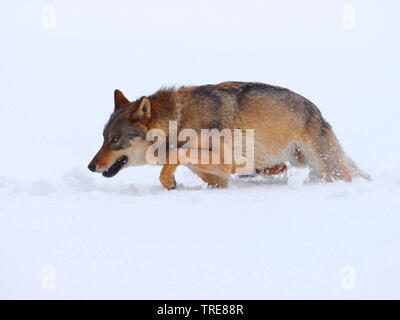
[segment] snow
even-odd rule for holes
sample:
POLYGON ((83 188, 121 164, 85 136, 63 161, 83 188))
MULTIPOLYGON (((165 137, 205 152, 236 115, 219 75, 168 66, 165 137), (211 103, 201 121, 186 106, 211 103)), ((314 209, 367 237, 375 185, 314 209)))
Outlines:
POLYGON ((331 298, 335 299, 380 298, 399 298, 400 276, 400 157, 398 120, 400 112, 396 86, 399 82, 399 44, 393 40, 399 23, 396 14, 400 6, 395 1, 377 5, 374 1, 354 1, 357 14, 356 30, 345 30, 340 27, 341 1, 326 3, 306 0, 307 6, 290 1, 293 14, 284 8, 290 3, 246 2, 246 6, 235 2, 213 4, 213 11, 196 3, 173 1, 167 5, 153 1, 137 4, 122 1, 104 2, 52 1, 58 12, 56 29, 44 30, 41 25, 43 1, 28 1, 18 6, 9 1, 0 4, 2 51, 0 62, 1 157, 0 165, 0 298, 27 298, 50 299, 74 298, 193 299, 331 298), (276 178, 233 178, 228 189, 209 189, 186 168, 179 168, 176 175, 178 190, 168 191, 157 181, 161 168, 148 166, 126 169, 110 180, 90 172, 86 167, 102 142, 102 128, 112 110, 113 89, 120 88, 131 100, 152 92, 164 85, 217 83, 226 80, 261 81, 288 87, 313 101, 333 127, 348 154, 373 180, 357 179, 351 183, 316 184, 308 181, 308 170, 291 168, 287 175, 276 178), (232 17, 240 16, 241 25, 232 17))

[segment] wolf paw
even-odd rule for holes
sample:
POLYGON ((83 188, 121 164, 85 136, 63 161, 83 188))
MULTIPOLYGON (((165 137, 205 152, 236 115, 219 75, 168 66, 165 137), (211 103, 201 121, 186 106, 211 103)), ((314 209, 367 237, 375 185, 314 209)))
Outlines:
POLYGON ((174 177, 174 176, 170 177, 167 178, 165 177, 160 177, 160 181, 165 188, 169 190, 175 190, 176 188, 176 181, 174 177))

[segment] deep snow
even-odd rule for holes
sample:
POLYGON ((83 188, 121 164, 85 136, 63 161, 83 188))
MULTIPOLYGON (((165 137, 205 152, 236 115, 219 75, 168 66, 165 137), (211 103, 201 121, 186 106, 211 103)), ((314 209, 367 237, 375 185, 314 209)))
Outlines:
POLYGON ((17 6, 10 1, 0 4, 2 50, 0 62, 1 155, 0 163, 0 298, 226 298, 399 298, 400 276, 400 157, 398 120, 400 115, 397 87, 399 82, 397 2, 351 1, 357 11, 356 30, 340 28, 342 1, 323 3, 316 1, 272 3, 258 1, 242 4, 233 2, 204 4, 174 1, 167 5, 153 1, 137 4, 123 1, 103 2, 52 2, 57 9, 57 26, 51 30, 41 29, 42 9, 46 2, 29 0, 17 6), (91 173, 86 167, 100 145, 102 128, 112 110, 112 92, 118 86, 131 99, 153 92, 163 85, 216 83, 225 80, 261 81, 288 87, 313 101, 333 127, 348 154, 373 178, 372 183, 358 178, 353 183, 303 184, 305 170, 291 170, 288 179, 233 178, 228 190, 209 189, 185 168, 179 168, 177 174, 178 190, 165 191, 157 180, 161 167, 128 168, 110 180, 91 173), (289 4, 294 12, 285 9, 289 4))

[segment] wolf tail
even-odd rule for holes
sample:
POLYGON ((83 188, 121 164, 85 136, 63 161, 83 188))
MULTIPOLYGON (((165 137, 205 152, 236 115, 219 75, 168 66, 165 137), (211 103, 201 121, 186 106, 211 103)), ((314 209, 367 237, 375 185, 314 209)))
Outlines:
POLYGON ((353 160, 347 156, 346 157, 347 163, 350 168, 351 168, 353 176, 356 177, 360 177, 370 181, 372 180, 371 176, 367 173, 359 168, 353 160))

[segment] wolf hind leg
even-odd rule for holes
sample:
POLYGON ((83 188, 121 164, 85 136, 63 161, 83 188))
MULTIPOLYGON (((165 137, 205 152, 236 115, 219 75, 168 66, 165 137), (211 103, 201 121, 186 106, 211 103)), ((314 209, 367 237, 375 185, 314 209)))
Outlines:
POLYGON ((348 164, 352 171, 353 175, 353 176, 357 176, 367 180, 371 181, 372 179, 370 175, 359 168, 356 164, 351 158, 347 157, 347 160, 348 164))

